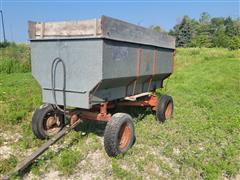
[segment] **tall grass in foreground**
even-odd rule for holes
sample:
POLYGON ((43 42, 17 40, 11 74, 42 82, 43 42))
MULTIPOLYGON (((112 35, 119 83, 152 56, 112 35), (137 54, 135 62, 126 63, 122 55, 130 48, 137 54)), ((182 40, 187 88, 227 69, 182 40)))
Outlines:
POLYGON ((28 44, 17 44, 13 43, 8 46, 0 48, 0 73, 6 73, 8 74, 12 73, 29 72, 30 70, 30 49, 28 44))
POLYGON ((217 58, 240 58, 240 50, 233 50, 231 51, 227 49, 223 48, 178 48, 177 51, 177 63, 176 68, 179 69, 188 65, 193 65, 191 64, 199 63, 210 60, 210 61, 217 60, 219 59, 217 58))

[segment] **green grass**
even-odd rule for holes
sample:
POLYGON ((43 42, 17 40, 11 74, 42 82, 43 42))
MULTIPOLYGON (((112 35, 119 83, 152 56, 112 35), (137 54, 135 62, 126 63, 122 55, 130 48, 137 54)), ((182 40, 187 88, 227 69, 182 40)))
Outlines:
POLYGON ((0 174, 4 174, 9 173, 9 171, 13 169, 17 164, 17 158, 15 156, 11 155, 9 158, 2 160, 0 160, 0 174))
POLYGON ((14 124, 19 123, 25 118, 29 115, 27 114, 31 112, 36 108, 41 104, 40 96, 41 98, 41 92, 39 87, 37 83, 32 77, 30 73, 15 73, 11 74, 1 74, 0 83, 0 125, 3 126, 7 124, 14 124))
MULTIPOLYGON (((177 55, 176 68, 174 73, 169 79, 164 82, 165 87, 159 92, 173 96, 174 102, 174 118, 163 124, 157 123, 153 115, 142 111, 141 112, 147 115, 141 120, 142 114, 135 115, 136 144, 125 155, 111 159, 106 156, 103 157, 111 167, 110 170, 106 164, 99 170, 106 176, 111 176, 118 178, 132 179, 133 177, 140 179, 147 176, 152 179, 156 179, 160 176, 164 179, 217 179, 225 177, 232 178, 240 174, 240 78, 240 51, 229 51, 225 49, 190 48, 186 49, 177 49, 177 55)), ((34 148, 42 142, 34 138, 30 129, 31 113, 35 108, 41 104, 40 93, 40 89, 29 73, 18 73, 6 74, 1 74, 0 85, 0 130, 3 132, 12 128, 16 129, 23 137, 15 144, 14 148, 18 150, 22 150, 30 148, 34 148)), ((66 175, 70 175, 78 170, 71 170, 82 160, 87 158, 87 154, 98 150, 104 152, 103 148, 96 135, 91 132, 87 137, 83 137, 77 132, 73 132, 58 143, 65 144, 59 153, 52 152, 45 155, 38 162, 32 166, 32 171, 37 174, 45 173, 38 170, 44 167, 44 161, 49 160, 52 162, 49 166, 60 171, 66 175)), ((4 166, 2 172, 13 166, 10 161, 4 162, 4 166)), ((86 171, 93 168, 94 167, 86 167, 86 171)))
POLYGON ((82 157, 78 156, 79 153, 70 149, 66 149, 62 151, 59 157, 55 159, 55 163, 58 169, 64 173, 64 174, 68 175, 72 173, 74 169, 74 168, 81 158, 82 157))
POLYGON ((4 48, 0 48, 0 73, 9 73, 7 74, 14 73, 29 72, 30 70, 30 49, 28 44, 19 44, 11 43, 10 45, 4 48))

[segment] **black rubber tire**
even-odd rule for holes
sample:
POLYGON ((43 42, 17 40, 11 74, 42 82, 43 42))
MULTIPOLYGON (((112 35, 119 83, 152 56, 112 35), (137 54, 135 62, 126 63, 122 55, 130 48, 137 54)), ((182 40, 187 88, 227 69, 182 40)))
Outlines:
POLYGON ((156 117, 157 121, 162 122, 164 122, 167 118, 165 117, 165 113, 167 108, 170 102, 171 104, 172 102, 172 110, 171 117, 172 117, 174 106, 173 102, 173 98, 171 96, 165 95, 163 95, 159 98, 158 103, 156 107, 156 117))
POLYGON ((104 134, 104 144, 105 150, 108 155, 108 156, 113 157, 117 156, 117 155, 125 153, 129 148, 131 148, 135 140, 135 136, 134 127, 133 121, 131 116, 125 113, 117 113, 112 116, 111 120, 107 123, 104 134), (119 148, 119 141, 118 137, 122 126, 123 125, 126 123, 130 130, 130 139, 128 144, 122 149, 119 148))
MULTIPOLYGON (((40 106, 40 108, 37 108, 34 113, 32 119, 32 131, 35 136, 39 139, 45 139, 49 137, 49 136, 44 129, 44 124, 43 126, 45 116, 49 113, 54 112, 55 110, 52 105, 48 104, 43 104, 45 105, 40 106)), ((59 119, 60 123, 59 127, 60 127, 58 132, 63 128, 64 124, 64 120, 63 115, 60 115, 59 119)))

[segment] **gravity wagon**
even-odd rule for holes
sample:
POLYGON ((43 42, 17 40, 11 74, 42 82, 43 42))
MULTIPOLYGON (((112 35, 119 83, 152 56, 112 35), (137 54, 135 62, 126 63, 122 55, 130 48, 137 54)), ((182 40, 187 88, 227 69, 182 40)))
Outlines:
POLYGON ((32 74, 42 88, 42 97, 43 105, 38 108, 35 112, 32 119, 32 129, 37 138, 44 139, 49 137, 59 132, 64 126, 73 124, 77 121, 88 120, 103 121, 107 122, 104 134, 104 144, 106 152, 110 156, 115 156, 125 152, 132 146, 135 137, 134 132, 134 126, 131 116, 125 113, 120 113, 110 114, 109 110, 118 106, 132 106, 151 107, 156 113, 156 119, 161 122, 171 117, 173 112, 173 99, 167 95, 162 95, 159 99, 155 93, 155 89, 163 87, 163 80, 170 76, 173 71, 175 51, 175 39, 168 35, 135 25, 105 16, 103 16, 98 19, 79 21, 51 22, 29 22, 29 33, 31 48, 31 56, 32 74))

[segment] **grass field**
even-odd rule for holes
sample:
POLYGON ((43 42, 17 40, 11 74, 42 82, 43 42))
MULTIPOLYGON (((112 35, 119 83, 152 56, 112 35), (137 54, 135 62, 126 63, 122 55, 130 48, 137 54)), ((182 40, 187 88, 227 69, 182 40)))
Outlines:
MULTIPOLYGON (((174 118, 163 124, 157 123, 150 111, 134 110, 131 113, 135 121, 136 143, 126 154, 116 158, 110 158, 105 154, 103 146, 103 138, 92 131, 86 136, 82 136, 80 132, 72 132, 58 143, 51 148, 29 168, 24 176, 16 176, 12 178, 37 179, 71 178, 77 179, 160 179, 240 179, 240 55, 240 51, 230 51, 222 49, 191 48, 193 49, 177 49, 177 62, 174 74, 164 82, 165 86, 160 92, 173 96, 175 105, 174 118)), ((33 110, 41 104, 41 93, 40 89, 29 73, 9 73, 13 71, 2 70, 0 82, 0 174, 5 174, 10 170, 21 160, 43 142, 36 139, 31 132, 30 123, 33 110)), ((86 131, 91 130, 97 131, 100 125, 88 124, 86 131)), ((2 64, 1 69, 8 69, 2 64)), ((21 72, 27 69, 16 71, 21 72)))

